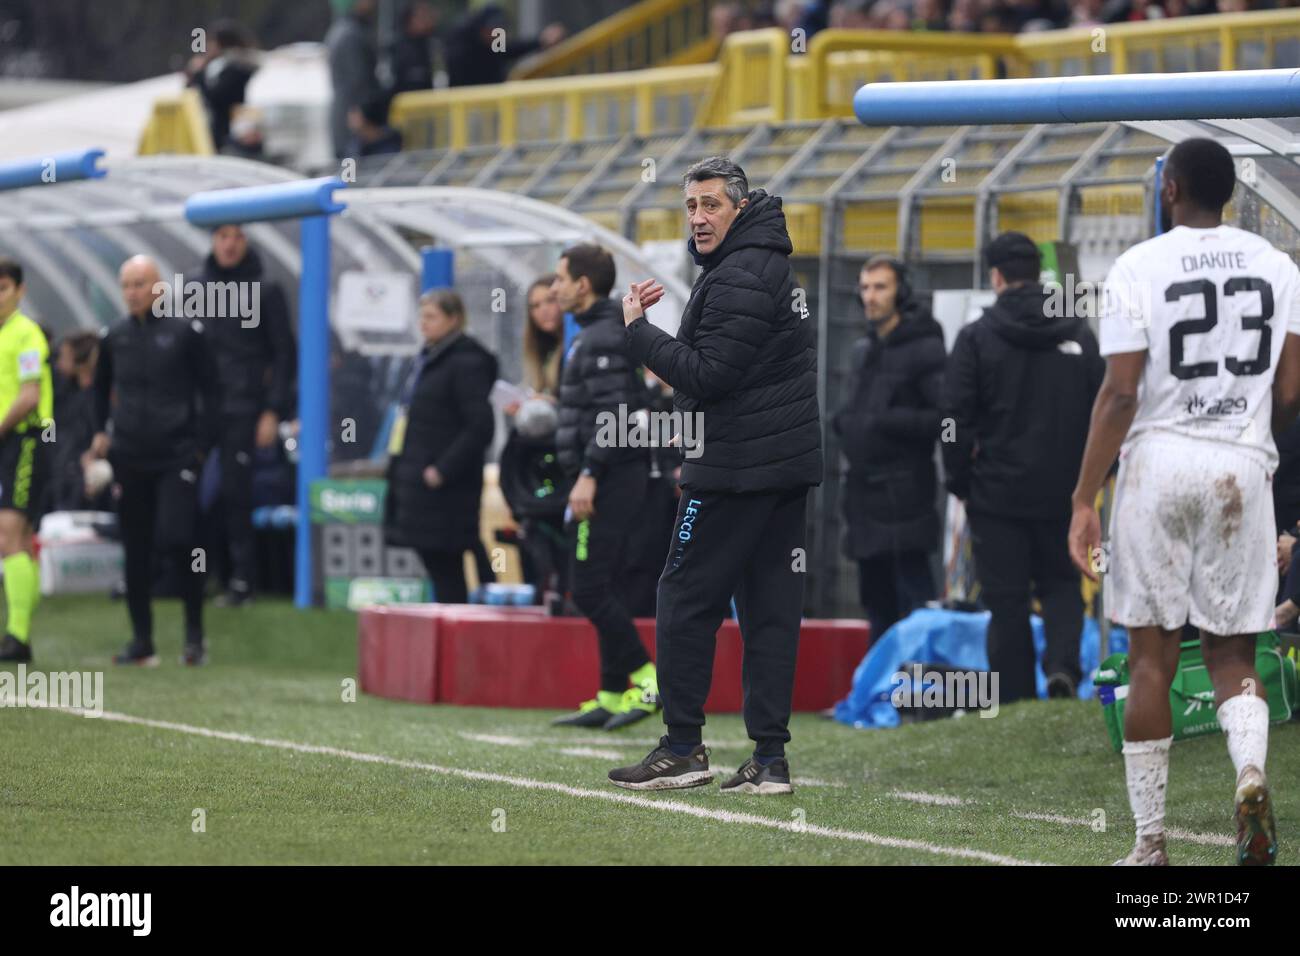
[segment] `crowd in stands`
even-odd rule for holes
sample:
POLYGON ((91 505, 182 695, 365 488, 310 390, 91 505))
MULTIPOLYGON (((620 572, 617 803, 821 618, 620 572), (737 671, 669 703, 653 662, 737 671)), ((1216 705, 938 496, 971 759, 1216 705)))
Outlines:
POLYGON ((736 2, 719 4, 711 10, 710 31, 716 37, 739 31, 776 26, 790 31, 802 28, 807 39, 824 28, 970 32, 1018 33, 1215 13, 1230 13, 1294 6, 1294 0, 833 0, 780 0, 755 8, 736 2))
MULTIPOLYGON (((568 35, 562 23, 549 23, 535 38, 517 37, 503 9, 494 3, 478 7, 447 24, 438 7, 427 0, 410 0, 399 7, 395 38, 381 49, 377 37, 378 0, 339 0, 340 13, 325 36, 332 93, 330 121, 334 152, 339 158, 400 151, 401 136, 387 124, 392 98, 406 91, 504 82, 511 66, 521 58, 556 45, 568 35)), ((215 151, 252 158, 261 156, 260 117, 244 103, 247 86, 257 68, 256 44, 250 33, 236 21, 222 20, 207 31, 205 50, 193 56, 186 69, 188 83, 201 93, 208 116, 215 151)))
MULTIPOLYGON (((332 89, 331 134, 336 156, 361 156, 400 151, 401 135, 388 125, 389 106, 396 95, 406 91, 504 82, 516 61, 561 43, 569 35, 563 22, 550 23, 535 37, 517 37, 502 7, 493 2, 467 11, 449 21, 430 0, 410 0, 399 7, 394 39, 381 49, 377 37, 378 0, 338 0, 339 15, 325 37, 332 89)), ((709 35, 718 42, 733 32, 776 27, 806 39, 825 29, 1019 33, 1217 13, 1229 13, 1293 6, 1300 0, 777 0, 758 3, 724 0, 709 7, 709 35)), ((194 56, 187 67, 188 82, 204 96, 215 150, 256 159, 263 152, 259 116, 244 105, 245 88, 257 68, 256 45, 248 31, 232 20, 214 24, 206 51, 194 56)))

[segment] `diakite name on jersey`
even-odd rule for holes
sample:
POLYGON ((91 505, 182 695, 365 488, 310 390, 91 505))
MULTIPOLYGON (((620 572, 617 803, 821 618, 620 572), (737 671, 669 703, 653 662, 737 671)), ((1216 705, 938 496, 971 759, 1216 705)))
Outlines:
POLYGON ((1239 251, 1216 251, 1214 252, 1203 252, 1192 255, 1184 255, 1180 257, 1181 269, 1186 273, 1199 272, 1211 269, 1244 269, 1246 265, 1246 253, 1239 251))

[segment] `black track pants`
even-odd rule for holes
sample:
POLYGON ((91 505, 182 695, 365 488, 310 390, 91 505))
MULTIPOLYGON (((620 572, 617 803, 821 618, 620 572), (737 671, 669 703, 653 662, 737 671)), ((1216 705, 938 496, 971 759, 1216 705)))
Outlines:
POLYGON ((113 461, 115 480, 121 488, 118 511, 124 549, 127 601, 135 643, 152 647, 153 629, 152 613, 153 563, 155 552, 173 564, 181 588, 187 642, 197 642, 203 637, 202 613, 205 564, 196 564, 194 551, 197 539, 197 478, 199 466, 175 466, 159 469, 138 469, 116 457, 113 461))
POLYGON ((683 745, 701 742, 705 703, 711 684, 716 635, 734 594, 744 646, 742 679, 746 728, 760 756, 780 756, 790 738, 788 730, 806 571, 805 536, 806 486, 793 490, 746 494, 682 491, 665 568, 659 581, 656 628, 658 678, 670 742, 683 745))
POLYGON ((593 516, 581 522, 571 522, 568 531, 572 558, 571 575, 573 601, 596 628, 600 647, 602 690, 620 692, 628 687, 628 676, 650 660, 616 584, 628 562, 632 528, 639 519, 644 506, 648 476, 646 464, 639 460, 611 466, 597 481, 593 516))

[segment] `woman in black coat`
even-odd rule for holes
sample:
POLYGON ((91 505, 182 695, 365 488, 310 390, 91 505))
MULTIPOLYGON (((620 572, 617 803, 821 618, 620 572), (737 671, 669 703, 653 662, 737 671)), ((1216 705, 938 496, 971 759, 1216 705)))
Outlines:
POLYGON ((455 292, 440 290, 427 293, 420 299, 420 329, 426 343, 410 373, 390 443, 385 530, 386 541, 415 548, 434 584, 434 598, 441 603, 466 603, 467 589, 463 567, 463 552, 479 547, 479 520, 485 456, 494 433, 494 415, 488 396, 499 370, 496 358, 465 332, 464 304, 455 292))

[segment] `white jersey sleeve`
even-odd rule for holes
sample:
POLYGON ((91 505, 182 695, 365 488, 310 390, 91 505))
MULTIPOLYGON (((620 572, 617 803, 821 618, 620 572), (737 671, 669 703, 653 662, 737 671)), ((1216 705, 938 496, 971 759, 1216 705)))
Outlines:
POLYGON ((1149 293, 1144 295, 1144 286, 1134 281, 1129 262, 1122 255, 1112 267, 1105 281, 1102 311, 1098 325, 1100 354, 1104 356, 1114 354, 1149 350, 1148 330, 1151 321, 1149 293))
POLYGON ((1281 303, 1289 309, 1289 314, 1286 318, 1286 330, 1288 334, 1300 335, 1300 267, 1296 267, 1292 291, 1288 294, 1283 294, 1281 303))

